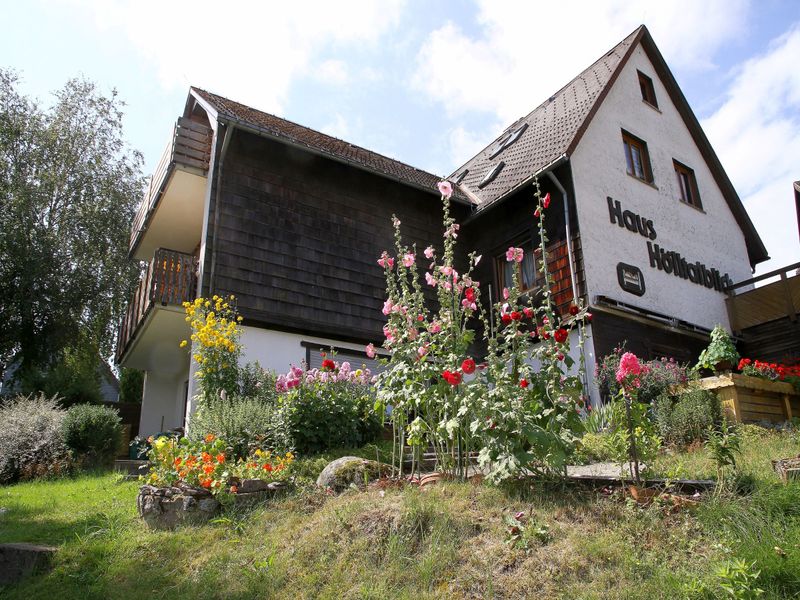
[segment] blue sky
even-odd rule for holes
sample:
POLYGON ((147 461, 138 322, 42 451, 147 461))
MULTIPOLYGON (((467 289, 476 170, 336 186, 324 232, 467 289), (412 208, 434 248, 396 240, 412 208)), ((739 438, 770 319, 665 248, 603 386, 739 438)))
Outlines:
POLYGON ((800 6, 796 0, 680 0, 632 3, 624 0, 551 2, 495 0, 425 2, 416 0, 289 2, 175 2, 148 0, 0 0, 5 30, 0 42, 0 65, 18 70, 25 90, 44 101, 71 76, 84 75, 108 91, 115 87, 127 104, 124 133, 132 146, 143 152, 149 173, 163 150, 170 127, 182 109, 190 83, 438 173, 447 174, 490 141, 511 121, 525 114, 643 22, 649 28, 734 183, 774 260, 759 268, 760 273, 800 260, 800 251, 791 182, 800 178, 800 6))

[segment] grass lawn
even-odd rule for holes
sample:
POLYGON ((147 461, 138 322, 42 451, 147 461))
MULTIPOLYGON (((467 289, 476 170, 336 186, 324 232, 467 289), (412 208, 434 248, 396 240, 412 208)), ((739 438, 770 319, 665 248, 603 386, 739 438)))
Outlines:
MULTIPOLYGON (((800 597, 800 484, 780 485, 770 470, 769 459, 800 454, 798 434, 747 432, 743 442, 742 470, 753 478, 749 495, 706 500, 698 511, 673 513, 656 505, 643 509, 617 496, 561 484, 523 483, 501 488, 467 484, 443 484, 421 492, 416 489, 354 492, 333 498, 308 487, 248 513, 230 513, 214 524, 168 532, 150 532, 135 515, 136 484, 106 473, 49 482, 26 483, 0 488, 0 542, 23 541, 60 545, 54 571, 0 592, 2 598, 349 598, 722 598, 718 569, 736 559, 745 561, 749 573, 761 572, 751 585, 764 590, 763 598, 800 597), (530 517, 521 545, 508 543, 504 516, 521 510, 530 517)), ((706 477, 715 472, 702 451, 665 456, 654 469, 673 476, 706 477)), ((301 465, 310 476, 328 457, 301 465)))

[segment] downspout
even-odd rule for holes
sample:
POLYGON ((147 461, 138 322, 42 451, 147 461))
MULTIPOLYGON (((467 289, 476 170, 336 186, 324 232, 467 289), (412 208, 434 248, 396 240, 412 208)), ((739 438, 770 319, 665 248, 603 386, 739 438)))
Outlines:
POLYGON ((229 143, 234 129, 227 124, 219 122, 220 127, 224 127, 224 136, 217 169, 215 195, 214 218, 212 233, 211 256, 211 261, 209 277, 209 285, 208 296, 212 295, 214 291, 214 283, 216 256, 216 242, 219 218, 219 210, 221 190, 221 178, 224 161, 229 143))
POLYGON ((572 244, 570 218, 569 205, 569 198, 565 189, 561 184, 552 171, 547 171, 547 176, 560 192, 562 196, 564 207, 564 211, 566 235, 566 240, 568 256, 570 275, 573 297, 573 301, 577 304, 578 296, 574 264, 574 253, 572 244))

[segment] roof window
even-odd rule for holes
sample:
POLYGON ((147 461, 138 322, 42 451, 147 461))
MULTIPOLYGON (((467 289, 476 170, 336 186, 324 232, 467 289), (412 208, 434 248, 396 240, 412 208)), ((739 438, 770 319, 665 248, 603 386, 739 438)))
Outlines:
POLYGON ((489 156, 489 159, 497 157, 501 152, 514 143, 515 143, 528 127, 528 123, 524 123, 515 129, 503 135, 492 150, 489 156))
POLYGON ((490 169, 478 185, 478 188, 483 188, 493 181, 496 177, 501 171, 506 164, 502 161, 498 163, 490 169))
POLYGON ((468 168, 463 170, 463 171, 456 175, 453 181, 453 183, 457 185, 461 183, 469 172, 468 168))

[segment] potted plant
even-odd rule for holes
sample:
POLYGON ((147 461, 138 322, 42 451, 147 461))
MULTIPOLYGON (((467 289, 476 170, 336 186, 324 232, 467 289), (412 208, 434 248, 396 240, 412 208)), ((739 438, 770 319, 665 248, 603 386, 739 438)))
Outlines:
POLYGON ((729 371, 738 363, 740 357, 736 349, 731 337, 722 325, 719 324, 715 326, 710 335, 711 341, 705 350, 700 354, 696 369, 705 369, 718 372, 729 371))

